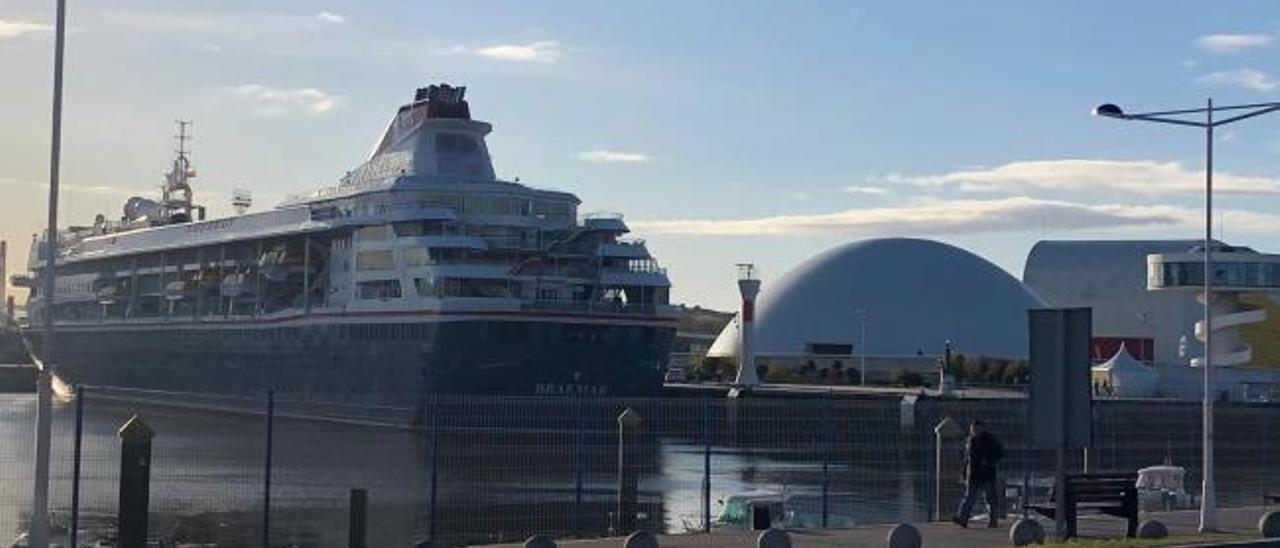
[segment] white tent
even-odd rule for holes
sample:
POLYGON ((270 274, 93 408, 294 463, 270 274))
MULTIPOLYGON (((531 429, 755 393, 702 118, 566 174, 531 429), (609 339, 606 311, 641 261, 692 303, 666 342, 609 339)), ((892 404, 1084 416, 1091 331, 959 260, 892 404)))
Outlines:
POLYGON ((1133 358, 1123 343, 1114 356, 1107 361, 1092 368, 1094 381, 1106 387, 1102 394, 1120 397, 1138 398, 1156 396, 1159 379, 1159 373, 1152 368, 1133 358))

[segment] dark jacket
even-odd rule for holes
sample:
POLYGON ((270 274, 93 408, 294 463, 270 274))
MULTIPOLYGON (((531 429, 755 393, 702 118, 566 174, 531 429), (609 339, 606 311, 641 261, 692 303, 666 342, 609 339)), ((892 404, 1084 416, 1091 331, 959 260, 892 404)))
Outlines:
POLYGON ((966 480, 970 483, 982 483, 994 481, 996 477, 997 464, 1004 457, 1003 449, 997 438, 989 432, 984 432, 975 437, 971 436, 967 439, 965 451, 966 470, 966 480))

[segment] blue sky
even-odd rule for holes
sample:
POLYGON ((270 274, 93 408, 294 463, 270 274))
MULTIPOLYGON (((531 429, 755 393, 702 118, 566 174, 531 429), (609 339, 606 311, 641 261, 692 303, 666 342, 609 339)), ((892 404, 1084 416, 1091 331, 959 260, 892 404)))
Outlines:
MULTIPOLYGON (((677 300, 730 309, 735 301, 733 262, 755 261, 767 281, 825 247, 858 238, 905 235, 942 239, 979 253, 1019 276, 1028 249, 1039 238, 1195 238, 1200 232, 1203 137, 1194 130, 1099 119, 1087 114, 1097 102, 1112 101, 1133 109, 1198 106, 1211 95, 1218 103, 1280 101, 1280 3, 1244 1, 1219 10, 1194 2, 668 2, 260 2, 71 0, 67 61, 64 219, 87 223, 98 211, 114 215, 128 194, 152 192, 170 155, 174 118, 194 118, 198 195, 224 213, 233 187, 253 188, 258 207, 329 182, 361 162, 392 113, 418 86, 443 81, 467 85, 474 115, 496 124, 490 142, 499 176, 579 194, 584 211, 621 211, 671 272, 677 300)), ((0 5, 0 237, 15 242, 9 262, 20 266, 30 234, 42 227, 47 174, 52 2, 9 0, 0 5)), ((1217 138, 1219 197, 1227 240, 1276 252, 1280 226, 1280 118, 1279 114, 1223 129, 1217 138)))

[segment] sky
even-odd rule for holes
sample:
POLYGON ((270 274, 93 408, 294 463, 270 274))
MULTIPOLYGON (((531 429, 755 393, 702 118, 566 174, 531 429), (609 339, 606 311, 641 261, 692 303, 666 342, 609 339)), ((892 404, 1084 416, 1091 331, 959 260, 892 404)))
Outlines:
MULTIPOLYGON (((98 212, 114 218, 128 196, 154 194, 173 151, 174 119, 193 119, 197 196, 217 214, 229 214, 232 189, 251 188, 257 209, 330 183, 363 161, 388 120, 419 86, 442 82, 467 86, 473 116, 495 124, 488 143, 500 178, 578 194, 582 212, 619 211, 670 273, 675 301, 730 310, 736 306, 735 263, 753 262, 767 285, 807 258, 841 242, 888 235, 933 238, 967 248, 1020 277, 1026 254, 1038 239, 1199 238, 1203 233, 1204 134, 1197 129, 1091 117, 1093 106, 1110 101, 1133 111, 1199 107, 1211 96, 1217 104, 1280 101, 1280 2, 1240 2, 1219 10, 1194 2, 943 2, 754 1, 642 2, 249 1, 69 0, 60 217, 67 223, 89 224, 98 212)), ((31 235, 44 227, 49 160, 53 1, 0 0, 0 239, 10 240, 10 274, 24 265, 31 235)), ((1280 119, 1280 113, 1219 128, 1215 138, 1215 235, 1265 251, 1280 251, 1280 119)))

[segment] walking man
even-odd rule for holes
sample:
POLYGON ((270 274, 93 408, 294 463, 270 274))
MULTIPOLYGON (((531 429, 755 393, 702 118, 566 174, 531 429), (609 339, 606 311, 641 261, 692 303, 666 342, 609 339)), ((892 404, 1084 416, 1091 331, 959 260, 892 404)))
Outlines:
POLYGON ((979 493, 983 494, 988 507, 988 527, 993 528, 998 527, 998 515, 1000 507, 997 485, 997 464, 1003 457, 1003 449, 999 441, 994 435, 987 431, 983 422, 976 420, 971 425, 970 434, 966 441, 965 452, 965 495, 958 513, 953 519, 956 524, 967 528, 972 514, 972 509, 978 497, 979 493))

